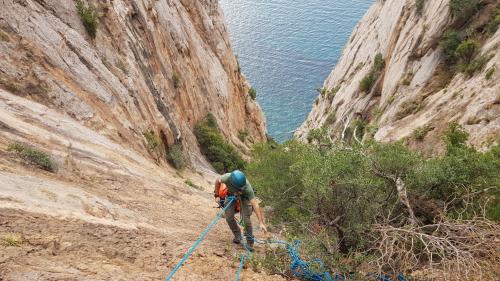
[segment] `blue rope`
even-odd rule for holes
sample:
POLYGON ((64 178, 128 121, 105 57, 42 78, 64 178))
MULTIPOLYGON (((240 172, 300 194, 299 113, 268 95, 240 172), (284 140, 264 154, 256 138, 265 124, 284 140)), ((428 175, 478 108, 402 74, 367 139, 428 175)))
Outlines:
POLYGON ((168 281, 172 279, 174 275, 177 271, 182 265, 191 255, 197 247, 202 241, 208 233, 215 225, 232 203, 234 202, 235 198, 234 196, 232 196, 228 197, 229 201, 227 202, 225 207, 221 210, 217 216, 210 224, 200 236, 197 241, 193 244, 181 260, 171 272, 165 280, 166 281, 168 281))
POLYGON ((240 279, 240 275, 244 265, 245 261, 245 259, 246 255, 244 254, 243 254, 240 259, 240 264, 236 274, 236 276, 234 280, 237 281, 240 279))
MULTIPOLYGON (((294 276, 302 280, 317 281, 345 281, 348 279, 344 274, 338 273, 334 274, 334 280, 331 275, 324 269, 324 265, 322 261, 318 259, 314 259, 310 262, 306 262, 300 259, 299 254, 299 250, 300 240, 296 240, 294 244, 285 241, 277 240, 260 241, 254 237, 253 239, 256 243, 265 244, 280 244, 285 246, 292 260, 290 266, 291 269, 294 276), (315 264, 319 267, 319 271, 316 271, 310 267, 315 264)), ((384 275, 379 275, 371 273, 366 276, 372 278, 378 281, 393 281, 390 276, 384 275)), ((401 273, 395 281, 406 281, 406 279, 401 273)), ((234 280, 237 281, 238 279, 234 280)))
MULTIPOLYGON (((335 279, 332 279, 331 275, 324 269, 324 265, 322 261, 318 259, 314 259, 310 262, 306 262, 300 259, 299 252, 300 240, 296 240, 294 244, 289 243, 285 241, 277 240, 260 241, 254 237, 246 237, 252 239, 257 243, 266 244, 264 243, 275 244, 280 244, 285 246, 292 260, 290 267, 294 276, 302 280, 317 281, 345 281, 347 280, 346 276, 340 273, 335 273, 335 279), (312 265, 317 265, 319 271, 312 270, 312 265)), ((235 200, 235 196, 229 196, 228 201, 224 208, 219 213, 215 219, 211 222, 193 245, 189 249, 184 256, 170 273, 164 281, 170 281, 178 270, 184 263, 189 258, 205 237, 235 200)), ((235 281, 239 280, 246 259, 251 258, 251 250, 243 243, 246 253, 241 256, 239 267, 236 274, 235 281)), ((378 275, 371 273, 366 277, 371 277, 378 281, 392 281, 392 279, 385 275, 378 275)), ((398 276, 396 281, 406 281, 405 277, 402 274, 398 276)))

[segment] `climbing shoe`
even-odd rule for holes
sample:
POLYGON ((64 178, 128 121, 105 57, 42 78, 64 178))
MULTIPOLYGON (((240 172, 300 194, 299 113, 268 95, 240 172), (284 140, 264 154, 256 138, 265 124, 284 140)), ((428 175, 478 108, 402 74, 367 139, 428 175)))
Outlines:
POLYGON ((251 242, 247 242, 246 247, 247 250, 251 252, 254 252, 254 247, 253 242, 249 243, 251 242))
POLYGON ((241 242, 241 238, 239 238, 235 237, 232 242, 235 244, 240 244, 241 242))

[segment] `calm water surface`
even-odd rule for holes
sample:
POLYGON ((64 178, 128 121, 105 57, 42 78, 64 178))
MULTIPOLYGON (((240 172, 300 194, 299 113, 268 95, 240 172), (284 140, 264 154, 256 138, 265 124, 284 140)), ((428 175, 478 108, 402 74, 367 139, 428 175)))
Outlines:
POLYGON ((315 89, 320 87, 336 63, 354 27, 373 2, 372 0, 220 0, 229 29, 234 51, 238 56, 243 73, 257 91, 257 99, 264 111, 268 122, 268 133, 280 142, 290 138, 295 130, 306 118, 317 95, 315 89))

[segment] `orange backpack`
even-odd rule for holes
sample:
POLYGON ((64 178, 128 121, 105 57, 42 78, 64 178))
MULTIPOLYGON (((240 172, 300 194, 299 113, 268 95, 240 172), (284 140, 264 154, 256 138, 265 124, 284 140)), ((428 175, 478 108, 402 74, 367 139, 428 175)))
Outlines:
MULTIPOLYGON (((220 199, 222 203, 222 207, 224 206, 223 203, 226 199, 228 196, 228 189, 226 185, 227 184, 221 183, 218 192, 218 196, 220 199)), ((240 204, 240 200, 236 200, 236 213, 240 212, 240 208, 241 208, 240 204)))

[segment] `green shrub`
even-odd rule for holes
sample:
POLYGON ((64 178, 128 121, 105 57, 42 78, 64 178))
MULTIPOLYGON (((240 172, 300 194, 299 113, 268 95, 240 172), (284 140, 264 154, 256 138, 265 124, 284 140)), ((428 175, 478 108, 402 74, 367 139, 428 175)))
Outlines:
POLYGON ((425 0, 416 0, 415 4, 416 6, 417 13, 420 15, 422 14, 424 6, 425 6, 425 0))
POLYGON ((356 131, 356 136, 358 139, 362 139, 365 133, 365 131, 368 125, 367 121, 359 119, 355 119, 352 125, 353 127, 353 132, 356 131))
POLYGON ((177 89, 181 86, 181 82, 179 77, 175 74, 173 74, 172 77, 173 84, 175 89, 177 89))
POLYGON ((373 73, 371 71, 370 73, 363 77, 361 81, 360 82, 359 90, 362 92, 366 92, 370 90, 374 83, 376 79, 373 73))
POLYGON ((245 165, 245 162, 232 145, 225 141, 217 126, 214 116, 210 114, 195 126, 194 132, 200 146, 201 151, 210 162, 216 171, 220 173, 228 172, 237 169, 243 169, 245 165))
POLYGON ((419 102, 415 101, 406 101, 401 104, 400 109, 396 115, 397 120, 398 119, 401 119, 406 117, 411 114, 413 114, 417 112, 421 109, 421 105, 419 102))
MULTIPOLYGON (((379 253, 371 251, 381 239, 373 229, 379 223, 388 223, 395 227, 405 228, 408 224, 406 208, 400 203, 396 188, 396 177, 403 182, 418 219, 424 228, 432 229, 444 217, 455 217, 470 218, 485 205, 489 218, 499 220, 498 193, 497 185, 500 179, 500 147, 496 146, 490 151, 482 153, 466 145, 467 134, 458 124, 451 124, 443 137, 446 144, 446 154, 432 158, 425 158, 419 153, 409 149, 401 143, 379 143, 372 141, 359 145, 347 147, 342 143, 333 143, 329 149, 321 149, 317 146, 292 141, 273 147, 266 144, 255 145, 253 152, 253 160, 247 167, 248 176, 259 189, 259 196, 265 205, 273 207, 269 219, 272 224, 286 228, 285 235, 288 239, 300 238, 303 242, 302 255, 308 258, 310 249, 315 257, 326 260, 325 266, 342 266, 339 256, 347 258, 356 252, 366 260, 379 253), (448 212, 439 212, 445 204, 448 212)), ((267 253, 272 256, 259 256, 256 262, 258 266, 278 270, 287 259, 286 255, 267 253)), ((356 271, 357 264, 348 270, 356 271)), ((417 247, 416 252, 423 250, 417 247)))
POLYGON ((498 15, 495 15, 491 18, 486 27, 486 29, 489 34, 493 34, 497 31, 498 27, 500 24, 500 14, 496 14, 498 15))
POLYGON ((199 190, 203 190, 203 188, 202 187, 197 185, 189 179, 187 179, 186 181, 185 179, 185 184, 195 189, 199 190))
POLYGON ((7 246, 11 247, 15 247, 19 246, 22 242, 21 237, 17 235, 12 234, 8 234, 4 236, 4 244, 7 246))
POLYGON ((238 133, 238 138, 241 140, 239 141, 245 142, 249 134, 249 133, 246 129, 244 130, 239 130, 238 133))
POLYGON ((249 89, 248 93, 252 100, 255 100, 257 95, 257 92, 256 91, 253 87, 249 89))
POLYGON ((327 99, 328 97, 331 101, 333 99, 340 89, 341 87, 342 86, 338 85, 337 86, 329 90, 327 94, 327 99))
POLYGON ((478 49, 479 48, 479 44, 478 42, 474 40, 469 39, 461 42, 458 46, 455 52, 457 58, 461 59, 464 63, 469 63, 478 49))
POLYGON ((414 130, 412 136, 413 139, 417 141, 422 141, 428 133, 434 129, 435 128, 429 125, 425 125, 420 127, 419 127, 414 130))
POLYGON ((86 6, 83 1, 84 0, 75 0, 77 10, 79 14, 83 24, 87 32, 92 38, 96 38, 97 28, 97 14, 96 10, 92 7, 90 6, 86 6))
POLYGON ((329 146, 330 142, 327 129, 324 127, 320 127, 322 128, 317 128, 313 129, 309 132, 307 136, 307 140, 309 143, 313 143, 318 145, 321 146, 329 146))
POLYGON ((175 144, 167 150, 166 159, 175 169, 182 169, 186 167, 186 160, 183 152, 183 148, 182 144, 175 144))
POLYGON ((495 71, 495 67, 494 66, 490 67, 486 72, 485 77, 486 80, 490 80, 493 75, 495 71))
POLYGON ((466 142, 469 136, 469 134, 457 123, 455 122, 450 124, 446 131, 444 132, 443 139, 449 150, 454 147, 461 147, 461 148, 466 146, 466 142))
POLYGON ((382 71, 385 67, 385 62, 382 54, 380 53, 379 53, 375 56, 374 61, 373 70, 374 72, 378 72, 382 71))
POLYGON ((9 151, 14 152, 22 159, 29 164, 34 165, 42 169, 47 171, 54 172, 56 168, 55 164, 53 162, 52 158, 46 153, 42 151, 32 147, 25 145, 21 143, 10 143, 7 149, 9 151))
POLYGON ((373 86, 373 85, 376 81, 385 67, 385 62, 383 58, 382 54, 378 53, 375 57, 373 63, 373 65, 369 73, 364 77, 362 79, 360 82, 359 89, 362 92, 368 92, 373 86))
POLYGON ((336 112, 331 112, 328 116, 325 122, 326 125, 330 125, 336 122, 336 112))
POLYGON ((143 132, 143 135, 146 141, 147 145, 147 147, 150 152, 154 156, 156 161, 159 162, 162 157, 164 153, 164 149, 163 144, 160 138, 156 135, 154 131, 150 130, 150 131, 143 132))
POLYGON ((449 3, 451 14, 460 21, 463 21, 468 19, 475 14, 478 10, 478 8, 480 0, 450 0, 450 5, 449 3))
POLYGON ((460 65, 460 70, 469 76, 473 76, 473 74, 477 72, 482 70, 489 60, 491 58, 487 56, 482 55, 484 56, 478 56, 480 57, 474 59, 468 63, 464 63, 460 65))
POLYGON ((442 49, 446 59, 449 61, 455 61, 456 59, 456 51, 461 42, 461 39, 458 32, 455 30, 447 30, 443 35, 441 39, 439 44, 442 49))

